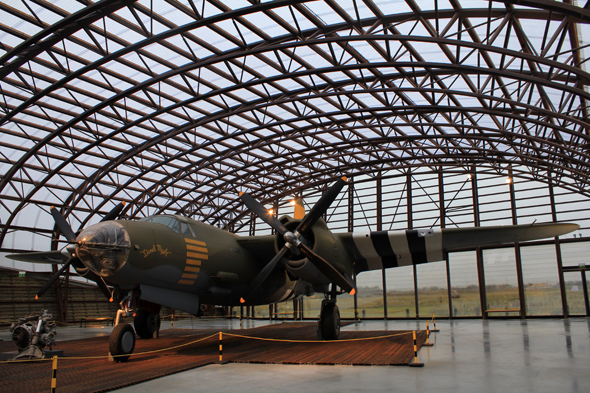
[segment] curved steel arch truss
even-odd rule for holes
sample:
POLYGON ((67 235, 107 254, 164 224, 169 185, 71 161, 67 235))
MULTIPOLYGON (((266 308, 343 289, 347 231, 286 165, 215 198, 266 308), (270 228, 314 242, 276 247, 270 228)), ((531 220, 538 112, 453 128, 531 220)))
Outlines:
POLYGON ((0 60, 0 218, 2 222, 0 245, 11 231, 39 229, 22 223, 26 217, 58 205, 82 227, 120 200, 129 202, 124 213, 131 218, 157 213, 180 213, 215 224, 240 226, 251 217, 236 200, 238 191, 249 191, 267 203, 326 184, 342 174, 367 174, 423 167, 468 171, 481 164, 502 173, 518 166, 519 175, 549 182, 589 195, 590 129, 590 74, 587 70, 590 36, 590 11, 575 4, 545 0, 482 2, 482 8, 463 8, 459 0, 394 2, 373 0, 321 1, 224 2, 215 0, 150 2, 120 1, 80 2, 65 9, 57 2, 25 0, 18 7, 0 2, 0 60))

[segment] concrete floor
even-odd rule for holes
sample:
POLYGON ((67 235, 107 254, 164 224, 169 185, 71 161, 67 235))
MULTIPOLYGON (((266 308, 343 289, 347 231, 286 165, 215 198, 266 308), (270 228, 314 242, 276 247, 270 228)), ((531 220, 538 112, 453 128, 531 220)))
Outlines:
MULTIPOLYGON (((118 390, 126 393, 151 391, 164 392, 206 391, 217 392, 239 391, 243 393, 275 392, 280 389, 281 393, 306 391, 337 392, 382 392, 388 390, 399 392, 547 392, 588 392, 590 384, 590 318, 572 318, 567 320, 558 319, 508 320, 439 320, 436 325, 441 331, 430 336, 434 347, 423 347, 419 352, 419 361, 425 363, 425 368, 393 367, 374 366, 376 367, 241 364, 211 365, 118 390)), ((406 321, 367 321, 345 327, 342 330, 395 330, 424 328, 424 322, 406 321)), ((175 322, 174 328, 240 328, 237 320, 199 320, 175 322)), ((66 336, 70 339, 109 334, 112 327, 92 328, 67 327, 58 329, 58 340, 66 336)), ((268 324, 268 321, 244 321, 244 328, 268 324)), ((0 339, 10 339, 7 331, 0 331, 0 339)), ((163 322, 162 329, 169 328, 169 322, 163 322)))

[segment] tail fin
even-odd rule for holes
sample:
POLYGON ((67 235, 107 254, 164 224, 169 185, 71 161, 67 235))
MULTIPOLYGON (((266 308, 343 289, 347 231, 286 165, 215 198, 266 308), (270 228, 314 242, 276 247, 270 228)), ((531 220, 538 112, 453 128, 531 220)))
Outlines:
POLYGON ((301 198, 296 198, 294 201, 294 219, 303 219, 306 213, 304 208, 303 201, 301 198))

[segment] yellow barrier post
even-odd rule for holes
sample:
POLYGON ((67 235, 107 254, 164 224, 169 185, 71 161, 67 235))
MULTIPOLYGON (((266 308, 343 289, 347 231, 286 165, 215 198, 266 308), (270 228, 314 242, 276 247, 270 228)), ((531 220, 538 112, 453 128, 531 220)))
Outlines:
POLYGON ((427 319, 426 324, 426 342, 421 345, 426 346, 432 346, 435 344, 430 343, 429 339, 430 333, 429 325, 429 321, 427 319))
POLYGON ((221 330, 219 333, 219 361, 215 363, 220 364, 225 364, 229 363, 227 361, 223 361, 223 346, 222 342, 223 336, 221 330))
POLYGON ((433 323, 433 327, 432 332, 440 332, 440 330, 436 328, 436 326, 435 315, 433 311, 432 317, 433 323))
POLYGON ((57 361, 58 357, 57 356, 53 356, 52 367, 52 372, 51 389, 51 393, 55 393, 56 391, 56 381, 57 365, 57 361))
POLYGON ((414 362, 410 362, 408 365, 408 366, 413 367, 423 367, 424 365, 424 363, 418 363, 417 352, 418 354, 416 332, 414 329, 413 334, 413 340, 414 358, 414 362))

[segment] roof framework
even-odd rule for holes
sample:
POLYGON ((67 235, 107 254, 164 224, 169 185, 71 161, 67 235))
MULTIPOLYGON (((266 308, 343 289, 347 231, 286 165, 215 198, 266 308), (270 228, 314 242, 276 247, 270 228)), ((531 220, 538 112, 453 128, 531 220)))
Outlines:
POLYGON ((503 174, 514 168, 523 176, 558 184, 589 195, 590 74, 587 69, 590 33, 590 1, 584 8, 565 2, 542 0, 503 1, 327 0, 230 1, 64 1, 24 0, 17 5, 0 2, 0 190, 1 244, 9 232, 38 229, 31 217, 55 204, 83 226, 121 200, 129 202, 124 213, 129 219, 157 213, 178 213, 215 224, 251 219, 237 198, 238 191, 246 191, 265 202, 323 187, 340 176, 424 168, 468 171, 483 164, 503 174))

